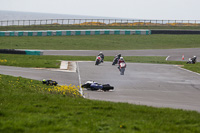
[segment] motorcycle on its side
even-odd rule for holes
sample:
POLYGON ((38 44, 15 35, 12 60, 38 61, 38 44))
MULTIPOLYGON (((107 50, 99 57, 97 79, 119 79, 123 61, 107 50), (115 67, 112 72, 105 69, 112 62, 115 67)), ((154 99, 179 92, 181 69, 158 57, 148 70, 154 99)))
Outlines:
POLYGON ((96 82, 92 81, 88 81, 80 87, 85 88, 88 90, 96 91, 100 90, 105 91, 109 91, 114 89, 114 86, 112 86, 109 84, 100 84, 96 82))
POLYGON ((125 70, 126 66, 126 63, 122 62, 123 63, 120 63, 119 67, 120 75, 124 75, 125 70))
POLYGON ((57 86, 58 84, 58 82, 56 81, 50 80, 52 79, 48 80, 43 79, 42 83, 48 85, 53 86, 57 86))
POLYGON ((95 65, 99 65, 102 61, 102 60, 101 56, 97 56, 96 58, 95 65))

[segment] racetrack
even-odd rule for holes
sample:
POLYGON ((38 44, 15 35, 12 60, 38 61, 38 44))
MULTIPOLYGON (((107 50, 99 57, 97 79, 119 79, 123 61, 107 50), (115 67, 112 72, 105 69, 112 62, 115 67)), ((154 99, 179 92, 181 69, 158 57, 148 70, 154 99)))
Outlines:
POLYGON ((84 90, 86 98, 102 100, 120 102, 126 102, 136 104, 146 105, 158 107, 167 107, 194 110, 200 111, 200 102, 199 104, 200 96, 199 98, 200 92, 200 75, 198 74, 187 71, 181 69, 177 66, 171 65, 149 64, 132 63, 128 63, 124 76, 120 75, 118 70, 116 66, 112 66, 110 62, 106 62, 97 66, 94 65, 94 62, 80 62, 79 64, 80 68, 80 72, 82 84, 88 80, 93 80, 99 83, 108 83, 116 88, 111 92, 102 92, 90 91, 84 90))
MULTIPOLYGON (((184 54, 188 56, 197 55, 195 56, 200 56, 200 48, 185 48, 181 49, 160 49, 136 50, 102 50, 102 51, 105 55, 106 56, 113 56, 121 52, 122 56, 170 56, 176 56, 184 54)), ((101 50, 39 50, 43 52, 43 55, 64 55, 81 56, 93 56, 97 55, 100 51, 101 50)))
MULTIPOLYGON (((93 99, 110 101, 119 102, 126 102, 135 104, 152 106, 157 107, 166 107, 200 111, 200 74, 199 74, 185 70, 177 66, 171 65, 157 64, 135 63, 128 63, 124 76, 120 76, 119 72, 116 66, 112 66, 110 62, 105 62, 97 66, 94 65, 94 61, 90 62, 78 62, 80 72, 68 72, 63 70, 55 69, 43 69, 25 68, 4 66, 0 66, 0 72, 1 74, 25 77, 26 78, 38 80, 42 81, 42 79, 49 79, 56 80, 60 85, 67 84, 79 85, 79 74, 81 79, 80 82, 83 83, 89 80, 93 80, 100 83, 108 83, 116 88, 111 92, 104 92, 90 91, 84 90, 84 94, 86 98, 93 99)), ((176 60, 182 60, 182 55, 185 54, 185 59, 194 55, 200 58, 200 48, 193 49, 178 49, 156 50, 135 50, 103 51, 106 56, 113 56, 120 53, 124 56, 169 56, 168 60, 169 59, 176 60)), ((45 50, 43 55, 61 55, 92 56, 96 56, 100 51, 74 50, 45 50)))
POLYGON ((152 106, 157 107, 166 107, 183 109, 200 111, 200 81, 200 75, 180 68, 178 66, 170 65, 157 64, 135 63, 127 63, 127 67, 124 76, 120 75, 117 66, 112 66, 110 62, 105 62, 96 67, 93 62, 78 62, 78 64, 80 71, 79 73, 73 72, 60 71, 56 69, 42 69, 24 68, 16 67, 0 66, 0 72, 1 74, 17 76, 38 80, 42 80, 43 78, 48 79, 56 80, 60 84, 68 84, 79 85, 78 76, 79 74, 81 79, 81 84, 89 80, 93 80, 100 83, 108 83, 115 87, 114 91, 108 92, 104 92, 92 91, 84 90, 84 94, 86 98, 100 100, 112 101, 117 102, 126 102, 135 104, 152 106))
MULTIPOLYGON (((123 57, 124 56, 167 56, 165 57, 169 56, 168 60, 182 61, 182 55, 184 55, 185 59, 185 61, 194 56, 200 57, 200 48, 185 48, 183 49, 159 49, 141 50, 104 50, 101 52, 103 52, 105 56, 114 56, 117 54, 121 53, 123 57)), ((95 56, 101 51, 96 50, 41 50, 43 53, 43 55, 62 55, 79 56, 95 56)), ((198 61, 198 58, 197 59, 198 61)))
POLYGON ((78 78, 77 73, 69 72, 57 69, 44 69, 26 68, 19 67, 5 66, 0 66, 0 74, 16 76, 16 77, 20 76, 26 78, 37 80, 41 81, 41 84, 43 79, 50 79, 55 80, 61 85, 69 84, 78 85, 78 78))

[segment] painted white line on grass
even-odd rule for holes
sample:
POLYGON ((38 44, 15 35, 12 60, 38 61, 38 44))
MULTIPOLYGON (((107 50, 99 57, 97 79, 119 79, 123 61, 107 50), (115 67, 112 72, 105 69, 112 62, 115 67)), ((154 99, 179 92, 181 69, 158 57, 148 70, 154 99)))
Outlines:
POLYGON ((189 72, 193 73, 200 76, 200 73, 194 72, 187 69, 185 69, 177 65, 173 65, 177 67, 178 67, 178 68, 186 71, 189 72))
POLYGON ((167 61, 170 56, 167 56, 166 61, 167 61))

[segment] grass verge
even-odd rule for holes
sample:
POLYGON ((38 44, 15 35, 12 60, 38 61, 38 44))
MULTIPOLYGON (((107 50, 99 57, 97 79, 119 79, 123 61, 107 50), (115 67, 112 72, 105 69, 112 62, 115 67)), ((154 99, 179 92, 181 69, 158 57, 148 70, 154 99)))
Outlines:
MULTIPOLYGON (((23 67, 27 67, 46 68, 59 68, 60 66, 60 62, 59 60, 78 61, 93 61, 95 60, 95 56, 52 56, 48 55, 42 56, 28 55, 24 55, 6 54, 0 54, 0 65, 14 66, 23 67)), ((183 65, 183 68, 185 68, 192 71, 200 73, 200 63, 198 62, 195 64, 186 64, 186 62, 180 61, 166 61, 165 58, 167 57, 153 56, 125 56, 124 58, 126 62, 141 63, 149 63, 166 64, 183 65)), ((108 61, 112 62, 114 57, 110 56, 106 56, 104 61, 108 61)))
POLYGON ((7 31, 20 30, 24 31, 22 30, 68 30, 73 29, 71 30, 78 29, 176 29, 193 30, 199 30, 200 28, 200 26, 93 26, 87 25, 89 26, 72 25, 33 25, 31 26, 1 26, 0 29, 2 31, 7 31))
POLYGON ((134 105, 126 103, 116 103, 90 100, 79 97, 72 97, 64 95, 54 94, 42 91, 40 88, 46 87, 40 83, 42 82, 17 77, 19 78, 4 75, 0 75, 0 132, 38 132, 70 132, 75 133, 80 132, 84 133, 111 132, 119 133, 124 132, 128 133, 135 132, 168 132, 175 133, 179 132, 183 133, 200 132, 200 113, 193 111, 187 111, 164 108, 156 108, 144 106, 134 105))
POLYGON ((1 41, 0 42, 0 49, 30 49, 63 50, 124 50, 145 49, 164 49, 187 48, 199 48, 200 46, 200 35, 92 35, 86 36, 88 35, 84 35, 82 36, 56 36, 34 37, 0 37, 1 41))

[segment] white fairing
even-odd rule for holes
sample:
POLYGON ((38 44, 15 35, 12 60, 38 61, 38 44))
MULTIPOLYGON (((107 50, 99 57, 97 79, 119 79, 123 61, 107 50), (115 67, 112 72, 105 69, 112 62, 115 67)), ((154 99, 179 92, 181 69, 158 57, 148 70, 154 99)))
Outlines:
POLYGON ((90 83, 88 84, 97 83, 93 81, 92 81, 88 81, 84 84, 90 83))
POLYGON ((102 57, 98 56, 95 58, 101 60, 101 58, 102 57))
POLYGON ((120 67, 122 68, 127 66, 126 65, 125 63, 120 63, 120 67))

